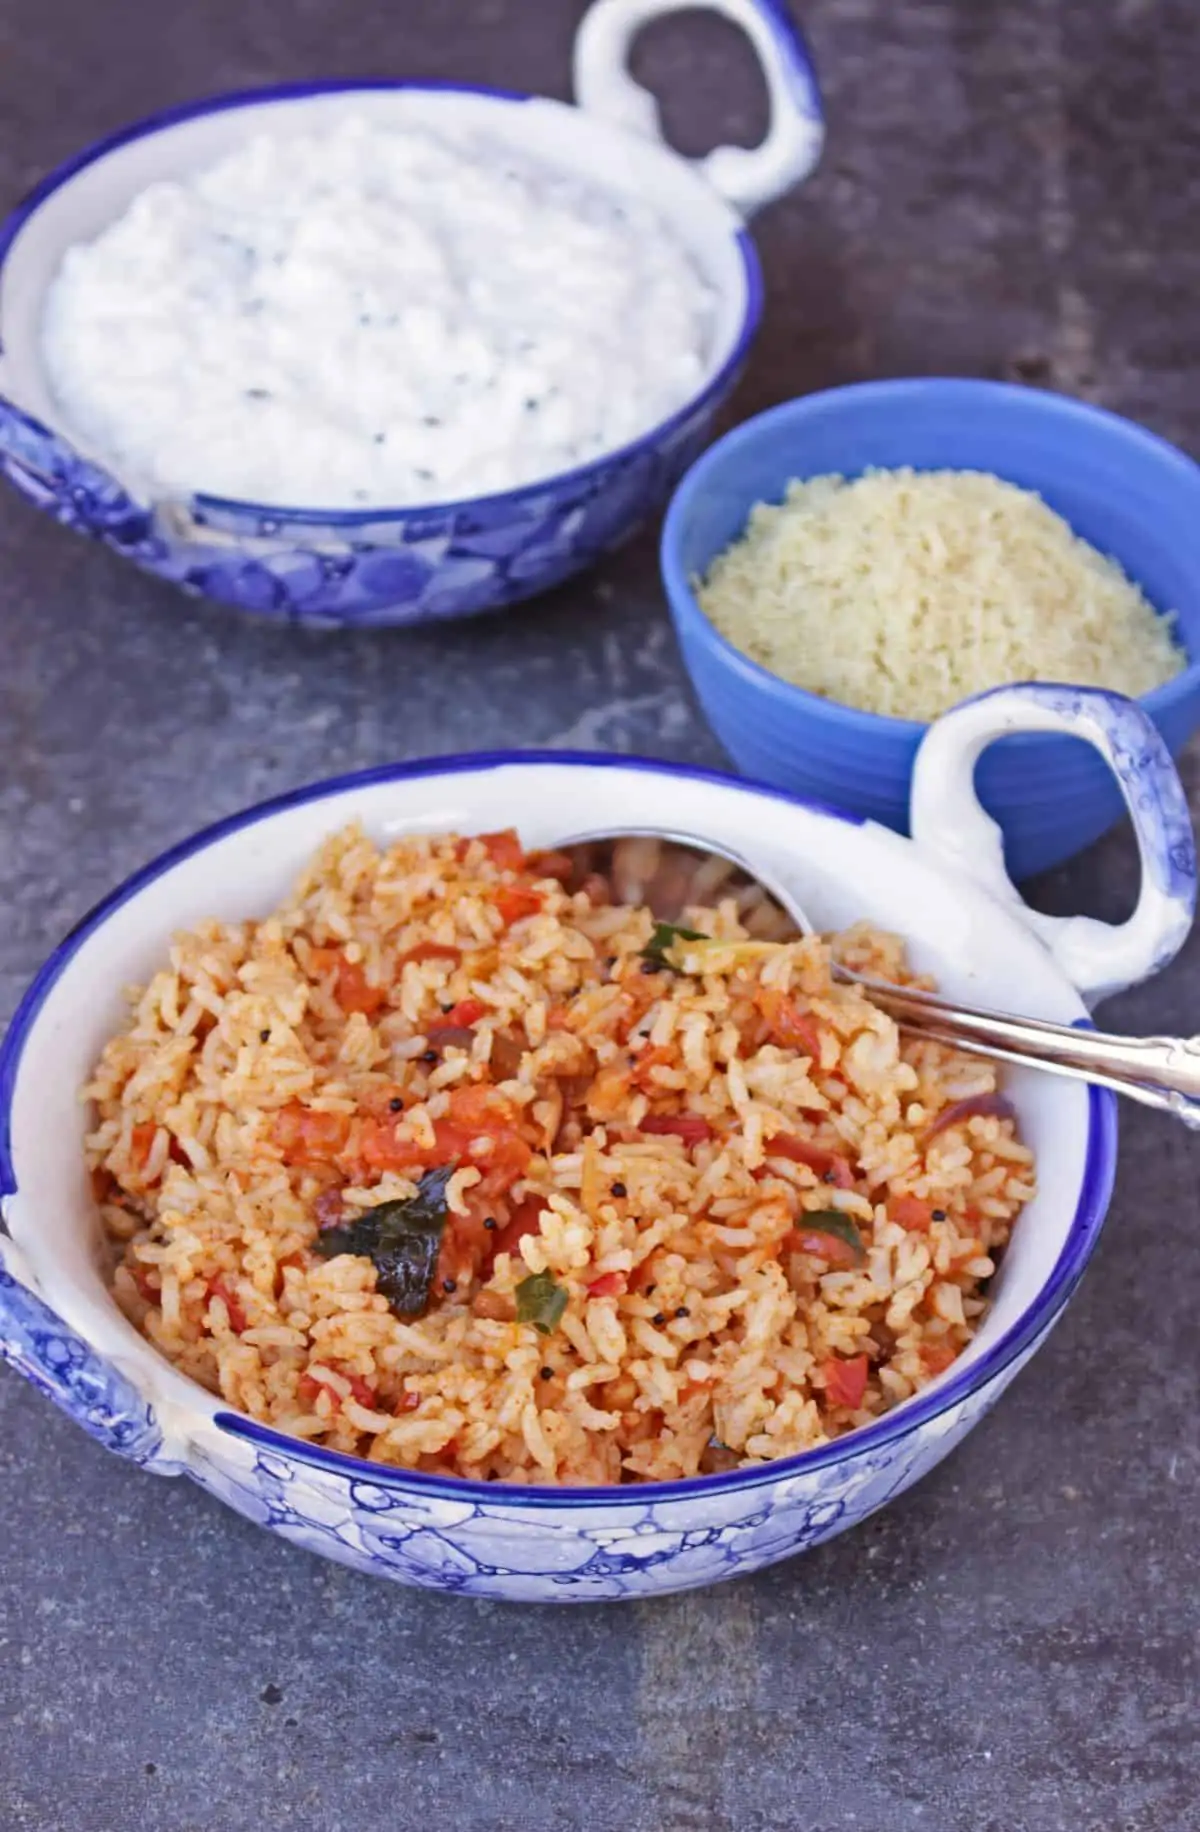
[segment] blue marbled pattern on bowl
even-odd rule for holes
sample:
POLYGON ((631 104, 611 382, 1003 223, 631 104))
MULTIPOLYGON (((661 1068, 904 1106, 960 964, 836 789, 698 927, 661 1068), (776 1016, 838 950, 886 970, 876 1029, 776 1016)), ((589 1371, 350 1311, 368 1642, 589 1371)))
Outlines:
POLYGON ((40 423, 0 397, 0 473, 60 523, 103 542, 129 561, 184 590, 250 613, 304 625, 360 627, 425 624, 495 611, 545 591, 588 566, 629 537, 662 503, 707 440, 714 416, 737 380, 742 354, 690 408, 629 448, 542 485, 464 503, 320 517, 196 498, 184 517, 138 504, 113 478, 40 423))
POLYGON ((232 1414, 217 1414, 217 1430, 193 1434, 185 1457, 172 1457, 153 1411, 126 1379, 5 1270, 0 1259, 0 1353, 105 1447, 163 1475, 185 1471, 218 1499, 285 1540, 371 1575, 437 1590, 505 1601, 593 1602, 665 1595, 753 1572, 813 1546, 862 1521, 941 1462, 996 1400, 1049 1332, 1056 1310, 1012 1358, 995 1363, 959 1402, 943 1408, 922 1407, 839 1444, 833 1456, 818 1454, 721 1478, 610 1491, 517 1490, 507 1486, 433 1480, 322 1451, 232 1414))
MULTIPOLYGON (((1077 1091, 1082 1162, 1062 1188, 1061 1245, 995 1339, 904 1405, 850 1436, 778 1462, 685 1481, 604 1488, 536 1488, 435 1476, 353 1458, 291 1437, 226 1409, 157 1358, 116 1312, 105 1293, 64 1299, 51 1288, 69 1266, 74 1223, 43 1197, 47 1154, 37 1149, 48 1107, 40 1086, 38 1035, 58 1037, 52 1003, 83 954, 119 932, 142 900, 200 857, 239 882, 247 860, 298 843, 293 821, 323 833, 348 797, 366 820, 374 804, 404 818, 398 797, 451 793, 482 827, 513 803, 513 771, 531 773, 526 792, 562 830, 570 809, 599 821, 637 794, 685 809, 714 808, 753 846, 797 814, 816 827, 811 842, 822 856, 848 847, 862 863, 855 879, 863 896, 872 870, 892 901, 908 872, 926 873, 918 850, 866 826, 684 766, 577 755, 525 757, 501 755, 397 765, 297 791, 235 816, 175 848, 119 888, 53 953, 27 994, 0 1049, 0 1191, 14 1240, 0 1239, 0 1354, 110 1449, 162 1474, 184 1473, 239 1512, 297 1545, 381 1577, 452 1592, 512 1601, 571 1602, 658 1596, 762 1568, 857 1524, 932 1468, 986 1412, 1041 1343, 1070 1298, 1096 1245, 1112 1185, 1116 1142, 1115 1098, 1104 1090, 1077 1091), (38 1089, 22 1139, 14 1125, 22 1080, 38 1089), (62 1238, 64 1248, 34 1270, 28 1243, 62 1238)), ((1017 919, 975 892, 976 946, 985 957, 1020 939, 1017 919)), ((56 1085, 62 1081, 63 1050, 58 1042, 47 1061, 56 1085)), ((1042 1160, 1042 1181, 1049 1190, 1055 1171, 1042 1160)), ((83 1195, 78 1222, 90 1220, 83 1195)))

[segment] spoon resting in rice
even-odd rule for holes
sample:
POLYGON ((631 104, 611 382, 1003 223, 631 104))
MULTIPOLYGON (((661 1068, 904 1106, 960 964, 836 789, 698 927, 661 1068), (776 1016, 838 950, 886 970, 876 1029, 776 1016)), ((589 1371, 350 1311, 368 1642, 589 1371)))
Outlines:
MULTIPOLYGON (((665 932, 663 942, 680 965, 701 972, 704 950, 765 949, 817 930, 793 892, 732 849, 690 835, 651 829, 630 829, 620 833, 587 833, 558 842, 555 850, 572 857, 575 872, 569 888, 581 888, 597 873, 608 879, 615 902, 648 907, 665 932), (676 925, 686 908, 733 896, 740 921, 753 941, 734 944, 716 941, 676 925)), ((1087 1081, 1174 1115, 1191 1130, 1200 1130, 1200 1046, 1194 1038, 1136 1037, 1093 1031, 957 1004, 924 990, 887 984, 834 962, 834 977, 859 983, 905 1030, 980 1056, 1087 1081)))

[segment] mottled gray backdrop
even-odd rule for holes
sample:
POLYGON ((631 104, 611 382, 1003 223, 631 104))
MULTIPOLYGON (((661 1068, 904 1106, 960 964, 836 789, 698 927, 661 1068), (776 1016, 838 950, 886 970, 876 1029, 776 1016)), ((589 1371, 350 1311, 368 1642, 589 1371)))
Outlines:
MULTIPOLYGON (((392 1831, 711 1832, 1175 1832, 1200 1825, 1196 1780, 1198 1146, 1166 1121, 1130 1112, 1108 1236, 1067 1319, 991 1420, 924 1486, 854 1534, 756 1579, 662 1604, 550 1611, 451 1601, 372 1583, 275 1542, 184 1484, 146 1478, 104 1454, 11 1375, 0 1378, 0 1826, 7 1832, 392 1831)), ((758 225, 768 284, 766 327, 734 409, 737 418, 810 387, 878 375, 957 371, 1054 385, 1132 414, 1195 451, 1200 445, 1196 326, 1200 283, 1200 6, 1186 0, 807 0, 833 131, 820 177, 758 225)), ((490 624, 343 639, 261 627, 179 599, 5 495, 0 502, 0 851, 8 908, 0 939, 0 999, 7 1014, 50 943, 121 876, 166 844, 262 795, 357 765, 476 746, 567 744, 717 760, 682 679, 647 537, 592 578, 490 624)), ((141 113, 213 90, 289 78, 403 72, 565 92, 576 0, 217 0, 176 7, 145 0, 5 0, 0 12, 0 208, 76 147, 141 113)), ((747 52, 725 26, 692 16, 648 32, 639 62, 667 93, 670 128, 686 151, 757 134, 762 100, 747 52)), ((1037 892, 1048 907, 1111 914, 1129 906, 1137 861, 1121 833, 1037 892)), ((1110 1020, 1134 1028, 1194 1026, 1200 959, 1194 946, 1161 982, 1112 1005, 1110 1020)))

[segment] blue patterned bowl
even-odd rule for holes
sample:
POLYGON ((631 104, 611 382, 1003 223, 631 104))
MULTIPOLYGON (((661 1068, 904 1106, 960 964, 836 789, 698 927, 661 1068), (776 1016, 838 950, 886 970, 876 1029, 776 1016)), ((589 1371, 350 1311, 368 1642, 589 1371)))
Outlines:
POLYGON ((820 155, 822 114, 807 53, 784 9, 770 0, 709 0, 744 24, 760 55, 772 98, 771 130, 758 149, 721 148, 699 163, 678 157, 658 135, 653 100, 625 74, 624 57, 632 34, 651 14, 676 10, 679 0, 597 0, 575 43, 576 106, 494 90, 387 81, 290 85, 220 97, 165 112, 100 142, 55 171, 0 229, 0 470, 55 519, 98 538, 145 569, 194 592, 257 614, 326 626, 414 625, 498 609, 556 585, 626 538, 662 500, 704 443, 716 412, 734 385, 758 325, 761 301, 760 268, 742 217, 803 178, 820 155), (654 207, 687 247, 718 301, 708 372, 695 396, 643 437, 584 466, 509 493, 415 508, 298 510, 196 495, 184 501, 140 501, 104 467, 103 455, 74 444, 41 371, 39 336, 44 295, 68 246, 97 234, 150 181, 188 174, 257 132, 300 133, 334 125, 350 113, 397 126, 422 125, 445 135, 476 134, 654 207))
MULTIPOLYGON (((1174 610, 1191 665, 1143 701, 1174 755, 1200 723, 1200 468, 1177 449, 1124 419, 1047 392, 984 381, 935 378, 868 383, 818 393, 770 410, 731 432, 700 457, 674 495, 662 536, 662 570, 683 655, 705 713, 728 752, 746 772, 799 794, 828 798, 905 832, 914 757, 927 725, 864 713, 812 695, 773 676, 725 642, 701 611, 690 582, 740 533, 755 501, 780 501, 789 479, 833 472, 854 475, 869 467, 964 468, 990 471, 1041 494, 1081 535, 1118 560, 1160 610, 1174 610)), ((1097 758, 1060 737, 1039 735, 1001 742, 980 764, 981 798, 1003 828, 1009 864, 1018 880, 1050 867, 1097 839, 1121 814, 1121 797, 1097 758)))
POLYGON ((162 1474, 185 1473, 236 1510, 290 1541, 368 1572, 424 1587, 509 1600, 583 1601, 652 1596, 755 1570, 852 1526, 936 1465, 989 1408, 1055 1323, 1092 1253, 1110 1193, 1115 1157, 1114 1097, 1081 1084, 1020 1072, 1010 1081, 1024 1135, 1038 1154, 1039 1194, 1021 1218, 995 1283, 995 1305, 965 1356, 918 1397, 860 1432, 796 1458, 694 1481, 604 1489, 550 1490, 442 1479, 356 1460, 285 1436, 232 1411, 163 1361, 116 1309, 103 1283, 81 1147, 87 1119, 75 1094, 122 1014, 122 987, 148 979, 172 932, 211 915, 231 919, 269 910, 325 834, 354 817, 380 835, 423 829, 489 830, 516 822, 529 845, 548 845, 567 832, 620 827, 633 804, 646 820, 736 846, 798 891, 824 927, 868 917, 909 935, 918 961, 959 994, 1062 1021, 1084 1020, 1083 998, 1146 974, 1177 949, 1190 923, 1195 886, 1183 797, 1169 760, 1136 707, 1104 697, 1064 702, 1039 689, 976 702, 934 729, 913 812, 918 841, 704 771, 597 756, 479 756, 384 768, 301 791, 223 822, 152 863, 95 910, 52 955, 25 997, 0 1052, 0 1352, 106 1447, 162 1474), (1025 721, 1076 731, 1119 764, 1137 748, 1150 762, 1129 788, 1148 862, 1137 914, 1122 928, 1054 922, 1017 904, 971 789, 970 756, 981 735, 1025 721))

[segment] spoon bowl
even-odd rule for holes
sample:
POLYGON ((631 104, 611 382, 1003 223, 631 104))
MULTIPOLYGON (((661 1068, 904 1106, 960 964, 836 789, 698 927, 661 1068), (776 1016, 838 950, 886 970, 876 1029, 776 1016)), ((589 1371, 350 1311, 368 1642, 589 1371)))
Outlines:
MULTIPOLYGON (((970 1054, 1092 1082, 1146 1105, 1170 1112, 1191 1130, 1200 1131, 1200 1038, 1135 1038, 1089 1031, 953 1003, 920 989, 896 986, 859 973, 834 960, 834 977, 858 983, 903 1029, 970 1054)), ((597 890, 619 904, 645 906, 658 921, 675 923, 689 910, 733 898, 742 927, 756 940, 781 943, 818 932, 795 893, 732 848, 685 833, 642 827, 614 833, 588 833, 565 839, 556 849, 573 859, 567 888, 597 890)))
POLYGON ((598 878, 617 904, 646 906, 658 922, 677 922, 689 906, 704 906, 732 897, 736 903, 739 920, 754 939, 784 941, 816 931, 799 901, 766 871, 752 865, 735 850, 689 835, 640 826, 617 833, 588 833, 564 839, 554 850, 571 855, 573 869, 566 886, 573 891, 595 886, 598 878))

